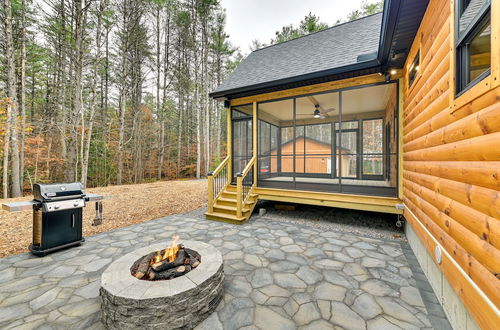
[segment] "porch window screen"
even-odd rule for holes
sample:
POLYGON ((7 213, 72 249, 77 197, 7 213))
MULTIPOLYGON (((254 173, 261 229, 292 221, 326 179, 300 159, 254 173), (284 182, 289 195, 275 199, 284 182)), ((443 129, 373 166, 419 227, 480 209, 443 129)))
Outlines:
POLYGON ((466 90, 491 73, 491 18, 490 14, 491 0, 461 0, 457 2, 456 14, 457 18, 456 37, 456 89, 458 95, 466 90))
POLYGON ((383 165, 384 142, 383 133, 383 119, 374 119, 372 120, 363 120, 363 157, 362 161, 363 167, 362 169, 364 177, 371 176, 378 176, 382 177, 384 172, 383 165))
POLYGON ((246 106, 242 106, 232 109, 231 114, 232 136, 233 146, 232 150, 233 182, 238 173, 242 172, 252 157, 253 153, 252 138, 253 134, 252 125, 252 109, 250 104, 246 106))

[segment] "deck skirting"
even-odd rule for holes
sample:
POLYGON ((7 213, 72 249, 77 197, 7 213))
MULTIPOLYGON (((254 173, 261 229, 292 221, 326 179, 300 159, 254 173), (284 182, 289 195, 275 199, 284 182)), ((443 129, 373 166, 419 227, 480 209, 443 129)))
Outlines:
POLYGON ((402 214, 403 211, 396 206, 403 204, 400 199, 392 197, 371 196, 320 192, 279 189, 256 187, 254 193, 258 195, 258 200, 267 200, 294 203, 325 206, 359 210, 379 212, 397 214, 402 214))

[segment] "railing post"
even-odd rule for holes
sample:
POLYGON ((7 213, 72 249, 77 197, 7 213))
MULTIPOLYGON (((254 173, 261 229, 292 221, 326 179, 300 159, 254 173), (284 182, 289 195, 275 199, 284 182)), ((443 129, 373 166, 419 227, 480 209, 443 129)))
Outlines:
POLYGON ((240 218, 242 217, 242 204, 243 184, 243 178, 241 174, 238 174, 237 177, 237 217, 240 218))
POLYGON ((208 212, 211 213, 213 212, 214 197, 213 190, 213 178, 214 180, 212 173, 208 173, 207 177, 208 181, 208 212))

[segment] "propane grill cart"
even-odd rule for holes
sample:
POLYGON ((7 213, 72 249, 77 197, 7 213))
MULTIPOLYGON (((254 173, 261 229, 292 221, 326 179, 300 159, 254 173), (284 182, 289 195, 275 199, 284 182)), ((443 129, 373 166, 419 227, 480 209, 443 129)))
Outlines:
POLYGON ((33 239, 29 249, 33 254, 40 256, 44 256, 49 253, 62 249, 81 244, 84 240, 82 233, 82 212, 87 202, 96 202, 96 209, 101 211, 100 214, 102 220, 102 204, 103 196, 95 194, 85 194, 82 183, 77 182, 75 183, 47 184, 34 184, 33 189, 34 199, 30 201, 7 203, 2 205, 2 209, 12 212, 22 211, 32 209, 33 211, 33 239))

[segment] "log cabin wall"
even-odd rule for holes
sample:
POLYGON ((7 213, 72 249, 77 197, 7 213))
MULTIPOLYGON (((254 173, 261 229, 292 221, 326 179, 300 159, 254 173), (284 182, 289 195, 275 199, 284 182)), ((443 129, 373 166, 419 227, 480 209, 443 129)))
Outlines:
MULTIPOLYGON (((499 326, 500 288, 500 74, 500 0, 491 0, 492 45, 491 50, 491 74, 459 96, 455 97, 455 2, 447 0, 431 0, 413 44, 403 71, 404 80, 403 145, 403 188, 405 208, 404 216, 432 260, 457 295, 479 326, 492 329, 499 326), (417 53, 420 59, 420 67, 413 84, 409 84, 409 72, 417 53), (436 254, 436 248, 444 250, 440 259, 436 254)), ((454 313, 448 309, 447 314, 454 313)))

